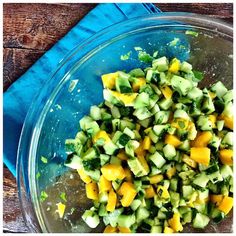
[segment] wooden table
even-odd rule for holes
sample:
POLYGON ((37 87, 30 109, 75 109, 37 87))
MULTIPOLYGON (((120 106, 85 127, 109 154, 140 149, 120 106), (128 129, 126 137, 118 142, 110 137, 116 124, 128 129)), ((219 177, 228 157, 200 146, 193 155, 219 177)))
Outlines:
MULTIPOLYGON (((26 4, 4 4, 3 7, 3 56, 3 84, 4 92, 16 80, 39 58, 56 42, 64 35, 81 19, 92 9, 97 5, 94 4, 26 4)), ((5 166, 3 172, 4 177, 3 182, 3 228, 4 232, 29 232, 24 223, 19 205, 16 183, 15 179, 5 166)), ((163 11, 180 11, 191 12, 208 15, 212 17, 224 20, 230 23, 233 23, 233 4, 228 3, 220 4, 186 4, 172 4, 158 3, 157 6, 163 11)))

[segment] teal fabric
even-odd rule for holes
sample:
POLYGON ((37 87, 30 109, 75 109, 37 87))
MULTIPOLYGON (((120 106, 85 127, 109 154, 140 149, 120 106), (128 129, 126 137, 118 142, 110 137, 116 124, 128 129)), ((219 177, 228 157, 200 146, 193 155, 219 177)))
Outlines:
POLYGON ((153 13, 157 13, 161 11, 152 4, 146 3, 131 3, 127 4, 123 3, 106 4, 104 3, 97 6, 91 11, 73 28, 35 63, 29 70, 10 86, 3 96, 3 146, 4 162, 15 177, 16 173, 16 167, 17 149, 21 131, 27 112, 34 97, 42 87, 47 80, 56 69, 58 64, 65 56, 72 49, 83 41, 97 32, 115 23, 131 18, 153 13))

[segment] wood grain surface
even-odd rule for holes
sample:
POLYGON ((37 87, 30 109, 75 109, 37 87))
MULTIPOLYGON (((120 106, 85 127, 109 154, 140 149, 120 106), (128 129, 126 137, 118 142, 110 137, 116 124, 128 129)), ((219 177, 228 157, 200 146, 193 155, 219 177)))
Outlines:
MULTIPOLYGON (((14 4, 8 3, 3 5, 3 86, 4 92, 16 80, 39 58, 74 26, 81 19, 92 9, 97 5, 95 4, 81 4, 77 3, 73 4, 24 4, 20 3, 14 4)), ((19 205, 19 201, 17 193, 17 188, 15 179, 6 167, 4 167, 3 174, 3 232, 29 232, 24 223, 19 205)), ((233 21, 233 4, 227 3, 212 4, 206 3, 154 3, 163 11, 182 11, 203 14, 232 23, 233 21)))

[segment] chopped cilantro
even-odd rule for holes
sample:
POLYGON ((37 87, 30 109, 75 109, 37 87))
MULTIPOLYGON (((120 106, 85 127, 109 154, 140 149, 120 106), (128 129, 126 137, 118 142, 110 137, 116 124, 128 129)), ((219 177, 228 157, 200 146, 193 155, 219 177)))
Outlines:
POLYGON ((46 164, 48 163, 48 161, 46 157, 42 156, 41 157, 41 161, 46 164))
POLYGON ((123 60, 128 60, 129 59, 132 52, 130 50, 128 53, 120 56, 120 59, 123 60))
POLYGON ((151 55, 144 51, 139 51, 138 53, 138 57, 140 61, 147 63, 151 62, 153 59, 151 55))
POLYGON ((48 198, 48 194, 44 191, 41 191, 40 197, 40 201, 43 202, 44 201, 48 198))
POLYGON ((60 195, 60 197, 63 201, 67 202, 66 195, 65 191, 64 193, 63 191, 60 195))
POLYGON ((40 172, 37 172, 36 177, 37 180, 41 175, 40 172))
POLYGON ((185 34, 188 35, 195 36, 193 37, 198 37, 198 32, 193 31, 189 30, 186 30, 185 34))
POLYGON ((204 78, 204 74, 202 72, 195 70, 193 70, 194 76, 198 81, 200 81, 204 78))

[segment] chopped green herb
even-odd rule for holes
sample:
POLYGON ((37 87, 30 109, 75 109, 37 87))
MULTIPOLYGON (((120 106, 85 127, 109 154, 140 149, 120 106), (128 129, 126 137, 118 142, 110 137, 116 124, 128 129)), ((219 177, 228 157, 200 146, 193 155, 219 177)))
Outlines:
POLYGON ((41 161, 46 164, 48 163, 48 161, 46 157, 42 156, 41 157, 41 161))
POLYGON ((36 177, 37 180, 41 175, 40 172, 37 172, 36 177))
POLYGON ((177 44, 180 40, 179 38, 174 38, 170 43, 169 41, 169 46, 176 46, 177 44))
POLYGON ((185 34, 188 35, 195 36, 193 37, 198 37, 198 32, 193 31, 189 30, 186 30, 185 34))
POLYGON ((124 61, 124 60, 128 60, 129 59, 132 52, 130 50, 128 53, 120 56, 120 59, 124 61))
POLYGON ((67 202, 66 195, 65 191, 64 193, 63 191, 60 195, 60 198, 66 202, 67 202))
POLYGON ((200 81, 204 78, 204 74, 202 72, 195 70, 193 70, 194 76, 198 81, 200 81))
POLYGON ((151 55, 144 51, 139 51, 138 53, 138 57, 140 61, 147 63, 151 62, 153 59, 151 55))
POLYGON ((48 198, 48 194, 44 191, 41 191, 40 197, 40 201, 43 202, 48 198))

